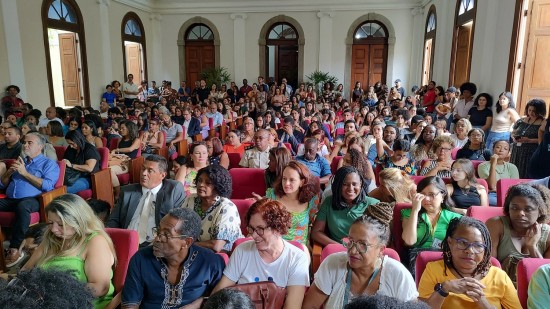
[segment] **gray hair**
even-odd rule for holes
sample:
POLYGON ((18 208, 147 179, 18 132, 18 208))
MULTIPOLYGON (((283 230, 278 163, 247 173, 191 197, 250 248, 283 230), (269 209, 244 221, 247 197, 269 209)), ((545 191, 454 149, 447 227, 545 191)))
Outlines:
POLYGON ((367 228, 371 232, 378 237, 379 244, 383 244, 383 245, 387 246, 390 238, 390 231, 389 226, 384 224, 380 221, 372 217, 367 215, 362 216, 357 218, 352 224, 361 224, 367 228))
POLYGON ((38 142, 40 145, 40 146, 44 147, 47 142, 46 138, 41 134, 37 132, 30 132, 25 135, 27 136, 34 136, 36 137, 38 142))
POLYGON ((159 169, 160 173, 167 172, 168 168, 168 163, 166 159, 160 155, 152 154, 153 155, 149 155, 144 159, 147 161, 154 162, 158 163, 159 169))
POLYGON ((201 220, 197 213, 194 210, 186 208, 175 208, 170 211, 168 215, 169 215, 177 219, 183 223, 177 231, 180 235, 185 235, 189 237, 192 237, 195 242, 198 238, 201 231, 201 220))

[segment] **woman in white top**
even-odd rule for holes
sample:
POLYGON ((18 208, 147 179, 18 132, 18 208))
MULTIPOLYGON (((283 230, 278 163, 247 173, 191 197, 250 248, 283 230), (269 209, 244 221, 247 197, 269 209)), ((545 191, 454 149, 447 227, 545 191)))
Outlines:
POLYGON ((466 118, 461 118, 461 119, 457 121, 454 127, 454 133, 450 135, 451 139, 455 142, 454 143, 455 148, 462 148, 468 141, 468 132, 472 129, 472 125, 468 119, 466 118))
POLYGON ((493 118, 491 128, 487 136, 486 145, 487 149, 492 149, 494 142, 500 140, 504 140, 509 141, 511 132, 512 125, 517 121, 520 117, 515 109, 515 103, 512 94, 509 92, 504 92, 499 95, 499 99, 498 103, 496 107, 496 113, 493 118))
POLYGON ((302 308, 319 308, 324 305, 324 308, 342 308, 358 296, 380 294, 406 301, 416 300, 418 293, 414 281, 410 273, 400 262, 388 257, 383 253, 390 236, 390 229, 389 224, 392 218, 393 205, 386 203, 379 203, 368 207, 364 215, 355 220, 350 228, 348 237, 343 243, 347 251, 329 255, 321 264, 315 275, 315 280, 306 294, 302 308))

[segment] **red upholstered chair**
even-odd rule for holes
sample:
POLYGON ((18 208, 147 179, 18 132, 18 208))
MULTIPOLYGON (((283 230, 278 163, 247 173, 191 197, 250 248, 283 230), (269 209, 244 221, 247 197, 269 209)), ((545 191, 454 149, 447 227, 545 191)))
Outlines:
POLYGON ((109 149, 105 147, 97 148, 100 155, 100 170, 96 172, 91 174, 91 188, 77 192, 79 196, 86 200, 91 198, 103 200, 107 202, 112 206, 114 206, 114 200, 112 184, 111 175, 110 171, 108 167, 109 149))
MULTIPOLYGON (((416 286, 418 287, 423 273, 425 269, 428 262, 436 261, 443 258, 442 252, 432 251, 421 251, 417 256, 415 264, 416 266, 415 272, 415 276, 416 286)), ((496 267, 501 268, 500 262, 495 258, 491 256, 491 264, 496 267)))
MULTIPOLYGON (((339 252, 345 252, 347 249, 341 244, 330 244, 326 246, 322 249, 320 261, 322 264, 322 262, 325 258, 331 254, 339 252)), ((400 261, 400 257, 399 256, 395 250, 390 248, 385 248, 383 252, 383 254, 388 256, 389 257, 398 261, 400 261)))
POLYGON ((514 185, 531 181, 533 179, 509 179, 505 178, 497 181, 496 187, 497 201, 497 206, 503 207, 506 195, 509 188, 514 185))
POLYGON ((239 164, 240 161, 242 157, 243 156, 239 153, 228 153, 229 162, 229 169, 236 168, 240 167, 239 164))
POLYGON ((105 230, 112 240, 115 250, 117 259, 117 263, 113 271, 113 284, 115 288, 115 295, 122 290, 127 272, 130 259, 139 249, 139 237, 137 231, 128 229, 106 228, 105 230))
POLYGON ((215 253, 222 257, 222 259, 223 259, 226 266, 227 266, 229 260, 229 256, 226 253, 220 252, 215 253))
POLYGON ((246 236, 248 233, 246 228, 247 226, 246 220, 245 220, 247 212, 250 207, 255 201, 254 199, 231 199, 231 200, 237 207, 239 214, 241 222, 241 228, 242 234, 246 236))
POLYGON ((335 156, 330 164, 331 173, 334 175, 335 174, 336 174, 338 167, 338 165, 340 161, 343 157, 341 156, 335 156))
POLYGON ((106 149, 109 145, 108 146, 106 137, 101 137, 102 143, 103 143, 103 147, 106 147, 106 149))
POLYGON ((406 252, 405 251, 406 247, 402 238, 402 233, 403 231, 401 217, 401 209, 409 209, 413 206, 409 203, 396 203, 395 207, 394 207, 392 224, 393 224, 392 230, 393 240, 393 246, 394 250, 398 253, 400 257, 404 257, 406 252))
MULTIPOLYGON (((120 185, 125 185, 131 183, 136 183, 139 179, 139 174, 144 161, 144 159, 141 155, 142 150, 140 146, 137 152, 136 158, 130 160, 130 164, 129 169, 127 173, 117 175, 120 185)), ((112 151, 118 147, 119 138, 112 138, 110 141, 109 150, 112 151)))
POLYGON ((425 176, 417 176, 411 175, 410 177, 414 182, 417 186, 419 182, 423 179, 424 179, 425 176))
POLYGON ((462 149, 457 147, 455 148, 453 148, 451 152, 451 158, 454 160, 456 160, 456 158, 458 150, 462 149))
POLYGON ((59 161, 63 160, 64 153, 67 147, 65 146, 54 146, 55 152, 56 152, 57 160, 59 161))
POLYGON ((478 166, 482 163, 487 161, 475 160, 471 160, 472 163, 475 171, 475 176, 478 177, 479 177, 478 170, 478 166))
POLYGON ((521 304, 523 308, 527 308, 528 290, 528 286, 531 278, 535 271, 540 267, 546 264, 550 264, 550 259, 530 258, 521 259, 517 265, 517 287, 519 299, 521 304))
POLYGON ((231 199, 243 199, 252 197, 252 191, 260 195, 264 195, 266 191, 266 185, 264 176, 265 172, 263 169, 257 168, 232 168, 229 172, 231 176, 232 180, 232 194, 231 199))
POLYGON ((345 129, 343 128, 339 128, 335 130, 335 137, 342 135, 346 134, 345 133, 345 129))
POLYGON ((476 206, 472 206, 467 209, 467 211, 466 215, 470 217, 475 218, 483 222, 485 222, 489 219, 495 217, 504 215, 503 207, 496 207, 476 206))
POLYGON ((287 142, 282 144, 288 149, 291 154, 293 153, 292 145, 289 143, 287 142))

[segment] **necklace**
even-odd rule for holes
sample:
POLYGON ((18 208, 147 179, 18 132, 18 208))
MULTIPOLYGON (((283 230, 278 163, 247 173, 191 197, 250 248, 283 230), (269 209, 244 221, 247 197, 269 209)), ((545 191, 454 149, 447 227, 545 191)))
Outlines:
POLYGON ((499 167, 498 163, 495 169, 496 173, 500 175, 504 174, 505 172, 508 168, 507 164, 506 163, 505 161, 502 168, 500 172, 498 169, 499 167))
POLYGON ((468 186, 463 188, 463 187, 458 186, 460 189, 463 195, 468 195, 469 191, 470 191, 470 187, 468 186))

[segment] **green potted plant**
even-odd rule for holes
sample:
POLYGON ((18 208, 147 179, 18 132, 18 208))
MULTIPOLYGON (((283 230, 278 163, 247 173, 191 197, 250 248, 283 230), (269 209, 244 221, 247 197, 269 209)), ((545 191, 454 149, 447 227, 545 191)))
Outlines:
POLYGON ((312 84, 313 84, 314 88, 317 92, 318 95, 321 95, 323 90, 322 88, 325 83, 330 82, 334 85, 336 85, 339 79, 334 76, 331 76, 328 72, 324 72, 317 70, 306 76, 307 81, 312 84))
POLYGON ((223 67, 217 68, 211 67, 213 68, 208 68, 201 71, 200 76, 201 78, 205 80, 208 86, 209 86, 215 83, 218 87, 219 88, 224 84, 228 84, 231 80, 231 75, 227 72, 227 68, 223 67))

